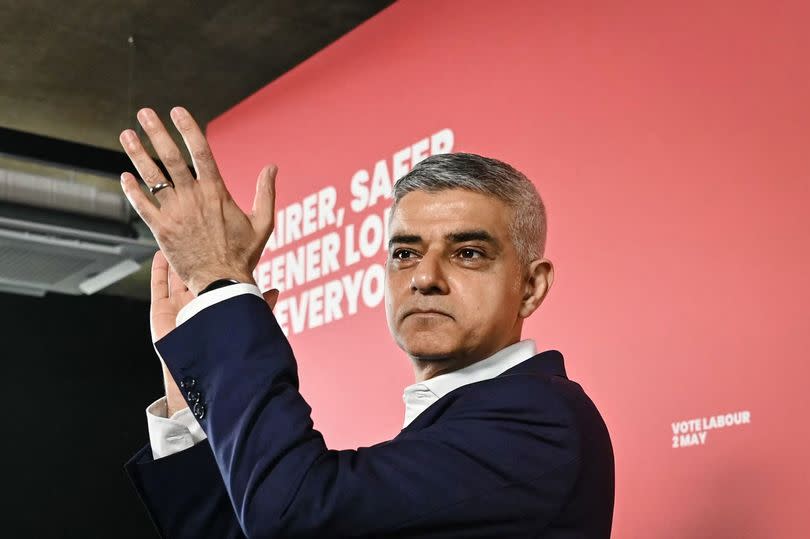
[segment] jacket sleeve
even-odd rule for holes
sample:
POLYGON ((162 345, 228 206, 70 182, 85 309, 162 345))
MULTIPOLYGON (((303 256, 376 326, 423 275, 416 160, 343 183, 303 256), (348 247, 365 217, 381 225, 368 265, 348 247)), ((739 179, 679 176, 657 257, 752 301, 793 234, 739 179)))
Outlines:
MULTIPOLYGON (((155 344, 175 379, 195 386, 200 424, 207 433, 212 453, 241 528, 248 537, 428 536, 433 533, 443 536, 480 537, 509 536, 509 525, 520 526, 531 520, 538 531, 556 514, 577 479, 579 441, 563 400, 530 410, 514 402, 534 402, 538 388, 512 382, 507 388, 495 383, 485 397, 457 398, 438 425, 402 433, 393 440, 360 450, 328 451, 320 433, 313 428, 309 407, 298 390, 297 367, 289 344, 266 304, 259 298, 244 294, 204 309, 155 344)), ((186 511, 197 509, 185 498, 186 511)), ((208 466, 197 473, 210 474, 208 466)))
POLYGON ((203 537, 212 537, 233 539, 245 537, 236 516, 209 444, 204 440, 190 448, 154 461, 150 446, 146 445, 127 462, 125 468, 161 537, 197 539, 203 537))

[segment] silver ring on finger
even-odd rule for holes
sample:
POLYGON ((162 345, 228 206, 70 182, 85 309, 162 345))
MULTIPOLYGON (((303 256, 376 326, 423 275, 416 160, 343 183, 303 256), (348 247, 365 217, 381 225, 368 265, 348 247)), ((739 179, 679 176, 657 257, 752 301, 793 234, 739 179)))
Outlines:
POLYGON ((174 188, 174 186, 173 182, 165 183, 159 183, 153 186, 150 186, 149 189, 152 195, 154 195, 159 192, 159 191, 168 187, 174 188))

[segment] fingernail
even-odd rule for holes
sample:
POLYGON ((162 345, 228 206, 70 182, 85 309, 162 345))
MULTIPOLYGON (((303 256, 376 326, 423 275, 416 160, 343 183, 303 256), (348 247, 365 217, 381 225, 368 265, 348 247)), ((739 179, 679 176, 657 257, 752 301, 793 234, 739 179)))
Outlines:
POLYGON ((133 146, 137 137, 134 131, 130 129, 127 129, 122 132, 120 136, 120 141, 124 144, 128 146, 133 146))
POLYGON ((141 125, 145 127, 152 124, 155 113, 150 109, 145 108, 138 111, 137 117, 141 125))

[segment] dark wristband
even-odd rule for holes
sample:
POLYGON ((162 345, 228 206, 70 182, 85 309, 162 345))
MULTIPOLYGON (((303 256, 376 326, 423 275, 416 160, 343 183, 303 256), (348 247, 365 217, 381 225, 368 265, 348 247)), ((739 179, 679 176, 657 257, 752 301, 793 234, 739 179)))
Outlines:
POLYGON ((239 281, 232 279, 219 279, 214 281, 208 285, 201 291, 196 295, 198 296, 216 289, 235 284, 240 284, 239 281))

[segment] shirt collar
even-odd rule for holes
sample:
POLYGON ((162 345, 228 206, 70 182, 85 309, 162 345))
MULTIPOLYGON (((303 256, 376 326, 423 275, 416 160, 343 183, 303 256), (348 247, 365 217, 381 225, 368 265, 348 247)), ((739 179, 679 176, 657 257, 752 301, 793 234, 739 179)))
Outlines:
POLYGON ((493 378, 536 355, 537 351, 536 344, 533 340, 527 339, 506 347, 487 358, 479 361, 462 369, 437 376, 428 380, 407 386, 404 390, 403 397, 406 406, 404 426, 406 426, 434 402, 453 390, 465 385, 493 378))

